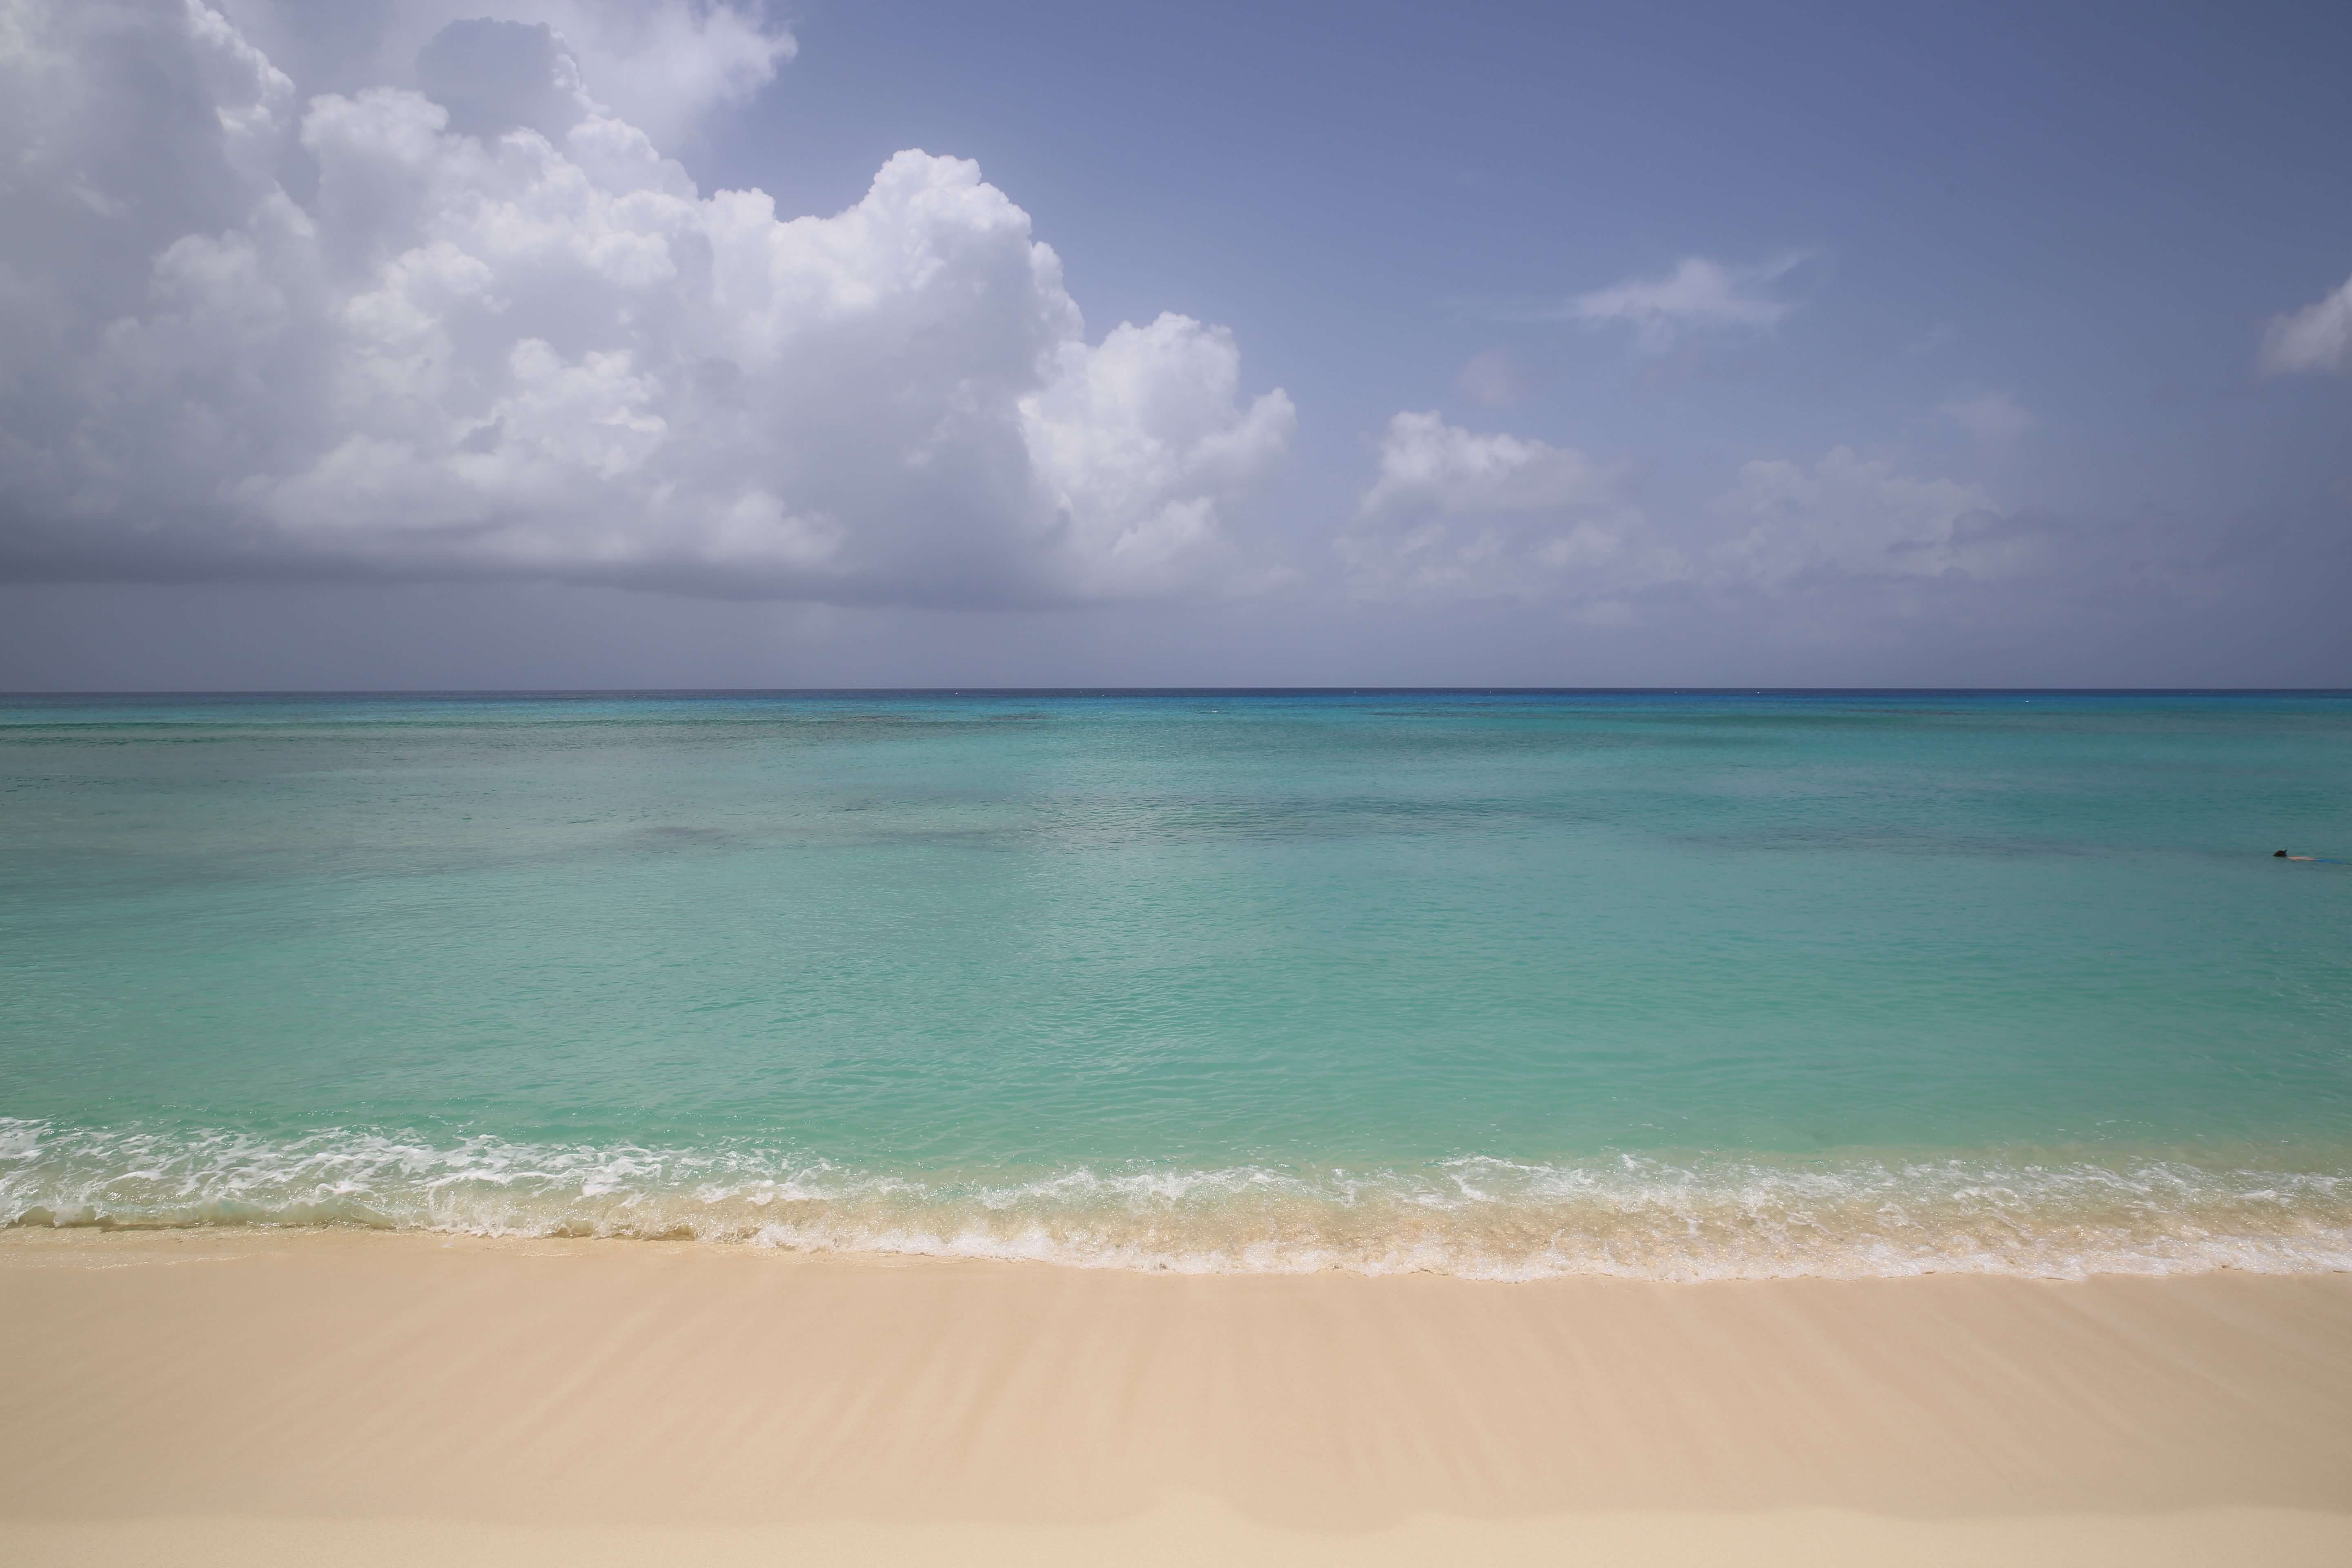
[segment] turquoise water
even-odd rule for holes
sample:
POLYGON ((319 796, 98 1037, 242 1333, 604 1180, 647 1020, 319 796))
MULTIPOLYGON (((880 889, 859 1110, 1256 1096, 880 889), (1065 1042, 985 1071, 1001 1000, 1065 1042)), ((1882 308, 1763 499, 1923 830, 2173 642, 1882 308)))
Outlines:
POLYGON ((0 700, 0 1217, 16 1223, 345 1222, 526 1234, 655 1235, 1199 1269, 1432 1268, 1506 1278, 1589 1271, 1659 1277, 2352 1268, 2352 867, 2274 861, 2271 850, 2352 855, 2352 699, 2330 696, 1377 693, 0 700))

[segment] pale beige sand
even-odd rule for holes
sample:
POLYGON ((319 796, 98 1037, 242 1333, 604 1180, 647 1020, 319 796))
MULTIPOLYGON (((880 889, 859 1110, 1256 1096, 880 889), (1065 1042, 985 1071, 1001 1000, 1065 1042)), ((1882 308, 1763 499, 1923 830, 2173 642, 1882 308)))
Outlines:
POLYGON ((1015 1265, 808 1258, 684 1244, 497 1243, 354 1234, 11 1232, 0 1237, 0 1560, 12 1563, 2352 1563, 2352 1278, 1832 1282, 1660 1286, 1592 1280, 1502 1286, 1430 1278, 1178 1279, 1015 1265))

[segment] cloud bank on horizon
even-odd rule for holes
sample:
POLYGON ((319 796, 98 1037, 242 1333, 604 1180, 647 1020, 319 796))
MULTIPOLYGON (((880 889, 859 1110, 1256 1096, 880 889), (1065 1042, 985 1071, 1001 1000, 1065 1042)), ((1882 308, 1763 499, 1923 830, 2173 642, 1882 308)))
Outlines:
MULTIPOLYGON (((770 87, 798 46, 753 0, 402 0, 351 8, 279 0, 0 0, 0 581, 257 581, 341 579, 545 581, 853 606, 1011 609, 1248 594, 1310 579, 1349 606, 1515 606, 1596 628, 1810 602, 1809 628, 1941 605, 1990 625, 1989 595, 2056 616, 2085 582, 2130 582, 2159 616, 2269 550, 2206 522, 2139 516, 2060 520, 2006 489, 2001 463, 2047 433, 2052 405, 1974 381, 1918 406, 1917 426, 1969 437, 1953 462, 1831 430, 1724 457, 1679 491, 1610 443, 1469 426, 1393 393, 1322 518, 1268 527, 1269 499, 1300 437, 1291 396, 1248 376, 1234 333, 1173 311, 1090 333, 1055 251, 973 162, 910 149, 884 162, 860 201, 829 216, 793 216, 757 188, 702 190, 676 155, 770 87)), ((1811 249, 1673 251, 1670 264, 1585 279, 1497 318, 1623 346, 1641 374, 1788 345, 1818 320, 1811 249)), ((2352 369, 2352 283, 2252 328, 2250 367, 2262 378, 2352 369)), ((1468 403, 1507 422, 1542 382, 1519 349, 1480 352, 1455 381, 1468 403)))
POLYGON ((1715 592, 1775 593, 1832 579, 1883 584, 1926 577, 1984 583, 2030 571, 2037 564, 2036 529, 2007 514, 1981 486, 1905 476, 1891 463, 1837 447, 1811 466, 1780 459, 1749 461, 1707 510, 1719 530, 1705 550, 1679 548, 1638 505, 1622 476, 1580 451, 1507 436, 1474 434, 1428 412, 1397 415, 1380 445, 1380 472, 1339 545, 1356 592, 1371 598, 1482 598, 1563 603, 1601 625, 1631 619, 1636 595, 1668 586, 1715 592))
MULTIPOLYGON (((792 42, 731 5, 625 7, 583 0, 519 6, 533 20, 441 19, 460 6, 419 5, 346 73, 421 33, 411 84, 309 94, 226 16, 197 0, 6 0, 0 56, 12 221, 1 245, 0 337, 11 372, 0 395, 0 545, 23 571, 93 575, 512 574, 838 603, 1014 606, 1156 595, 1244 580, 1256 568, 1226 534, 1221 509, 1283 458, 1295 416, 1280 389, 1245 395, 1232 335, 1174 314, 1089 340, 1054 251, 971 162, 908 151, 888 160, 860 203, 834 216, 783 218, 759 191, 701 193, 646 132, 593 95, 597 55, 653 40, 656 68, 632 70, 635 112, 677 130, 758 86, 792 42)), ((290 7, 261 5, 256 31, 293 38, 290 7)))

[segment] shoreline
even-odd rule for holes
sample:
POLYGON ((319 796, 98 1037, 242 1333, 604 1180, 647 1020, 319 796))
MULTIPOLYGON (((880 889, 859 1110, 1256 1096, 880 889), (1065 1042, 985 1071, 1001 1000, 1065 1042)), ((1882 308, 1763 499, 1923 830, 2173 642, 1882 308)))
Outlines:
POLYGON ((682 1242, 492 1239, 422 1233, 257 1230, 9 1232, 0 1236, 0 1325, 21 1353, 0 1386, 0 1555, 33 1563, 145 1560, 604 1562, 591 1538, 716 1562, 806 1552, 825 1560, 1067 1559, 1419 1560, 1453 1552, 1550 1561, 1580 1541, 1616 1563, 1733 1552, 1759 1561, 2213 1561, 2332 1562, 2352 1557, 2352 1275, 2208 1275, 2059 1281, 1978 1277, 1663 1283, 1593 1279, 1496 1283, 1423 1275, 1183 1276, 923 1258, 806 1255, 682 1242))
POLYGON ((1458 1237, 1420 1237, 1380 1249, 1291 1239, 1206 1250, 1112 1245, 1032 1232, 998 1236, 898 1230, 841 1235, 782 1224, 712 1233, 681 1221, 656 1228, 600 1224, 524 1229, 348 1219, 59 1217, 37 1207, 0 1221, 0 1248, 20 1237, 397 1237, 499 1248, 580 1244, 698 1247, 821 1262, 971 1264, 1170 1279, 1439 1279, 1496 1286, 1603 1281, 1663 1286, 1895 1282, 1933 1279, 2081 1283, 2103 1279, 2192 1279, 2209 1277, 2299 1279, 2352 1277, 2352 1233, 2261 1237, 2189 1235, 2192 1246, 2166 1252, 2093 1248, 2088 1257, 2063 1248, 2082 1239, 2069 1235, 2053 1256, 2039 1257, 2022 1245, 2011 1256, 1955 1247, 1890 1256, 1875 1244, 1815 1245, 1809 1257, 1740 1250, 1714 1237, 1697 1253, 1625 1257, 1612 1249, 1547 1252, 1495 1258, 1463 1247, 1458 1237))
POLYGON ((1269 1162, 894 1173, 721 1139, 706 1146, 526 1142, 331 1127, 267 1138, 230 1131, 67 1125, 0 1117, 0 1227, 150 1229, 342 1227, 509 1238, 690 1240, 835 1255, 905 1255, 1202 1275, 1429 1274, 1492 1280, 1600 1278, 1670 1281, 1908 1278, 1942 1274, 2033 1279, 2352 1271, 2352 1144, 2014 1145, 1969 1151, 1862 1146, 1822 1157, 1675 1151, 1525 1160, 1477 1154, 1349 1169, 1269 1162))

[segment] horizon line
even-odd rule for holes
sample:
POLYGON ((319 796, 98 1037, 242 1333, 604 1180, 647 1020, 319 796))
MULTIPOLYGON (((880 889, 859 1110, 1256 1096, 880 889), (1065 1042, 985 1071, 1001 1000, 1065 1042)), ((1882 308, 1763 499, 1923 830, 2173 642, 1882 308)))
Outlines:
POLYGON ((0 701, 90 699, 467 699, 845 697, 953 697, 1343 696, 1347 695, 1517 696, 2352 696, 2352 688, 2261 686, 1774 686, 1628 685, 1604 686, 1409 685, 1245 686, 1213 685, 1110 686, 999 686, 965 684, 947 686, 780 687, 598 687, 141 689, 125 688, 0 690, 0 701))

